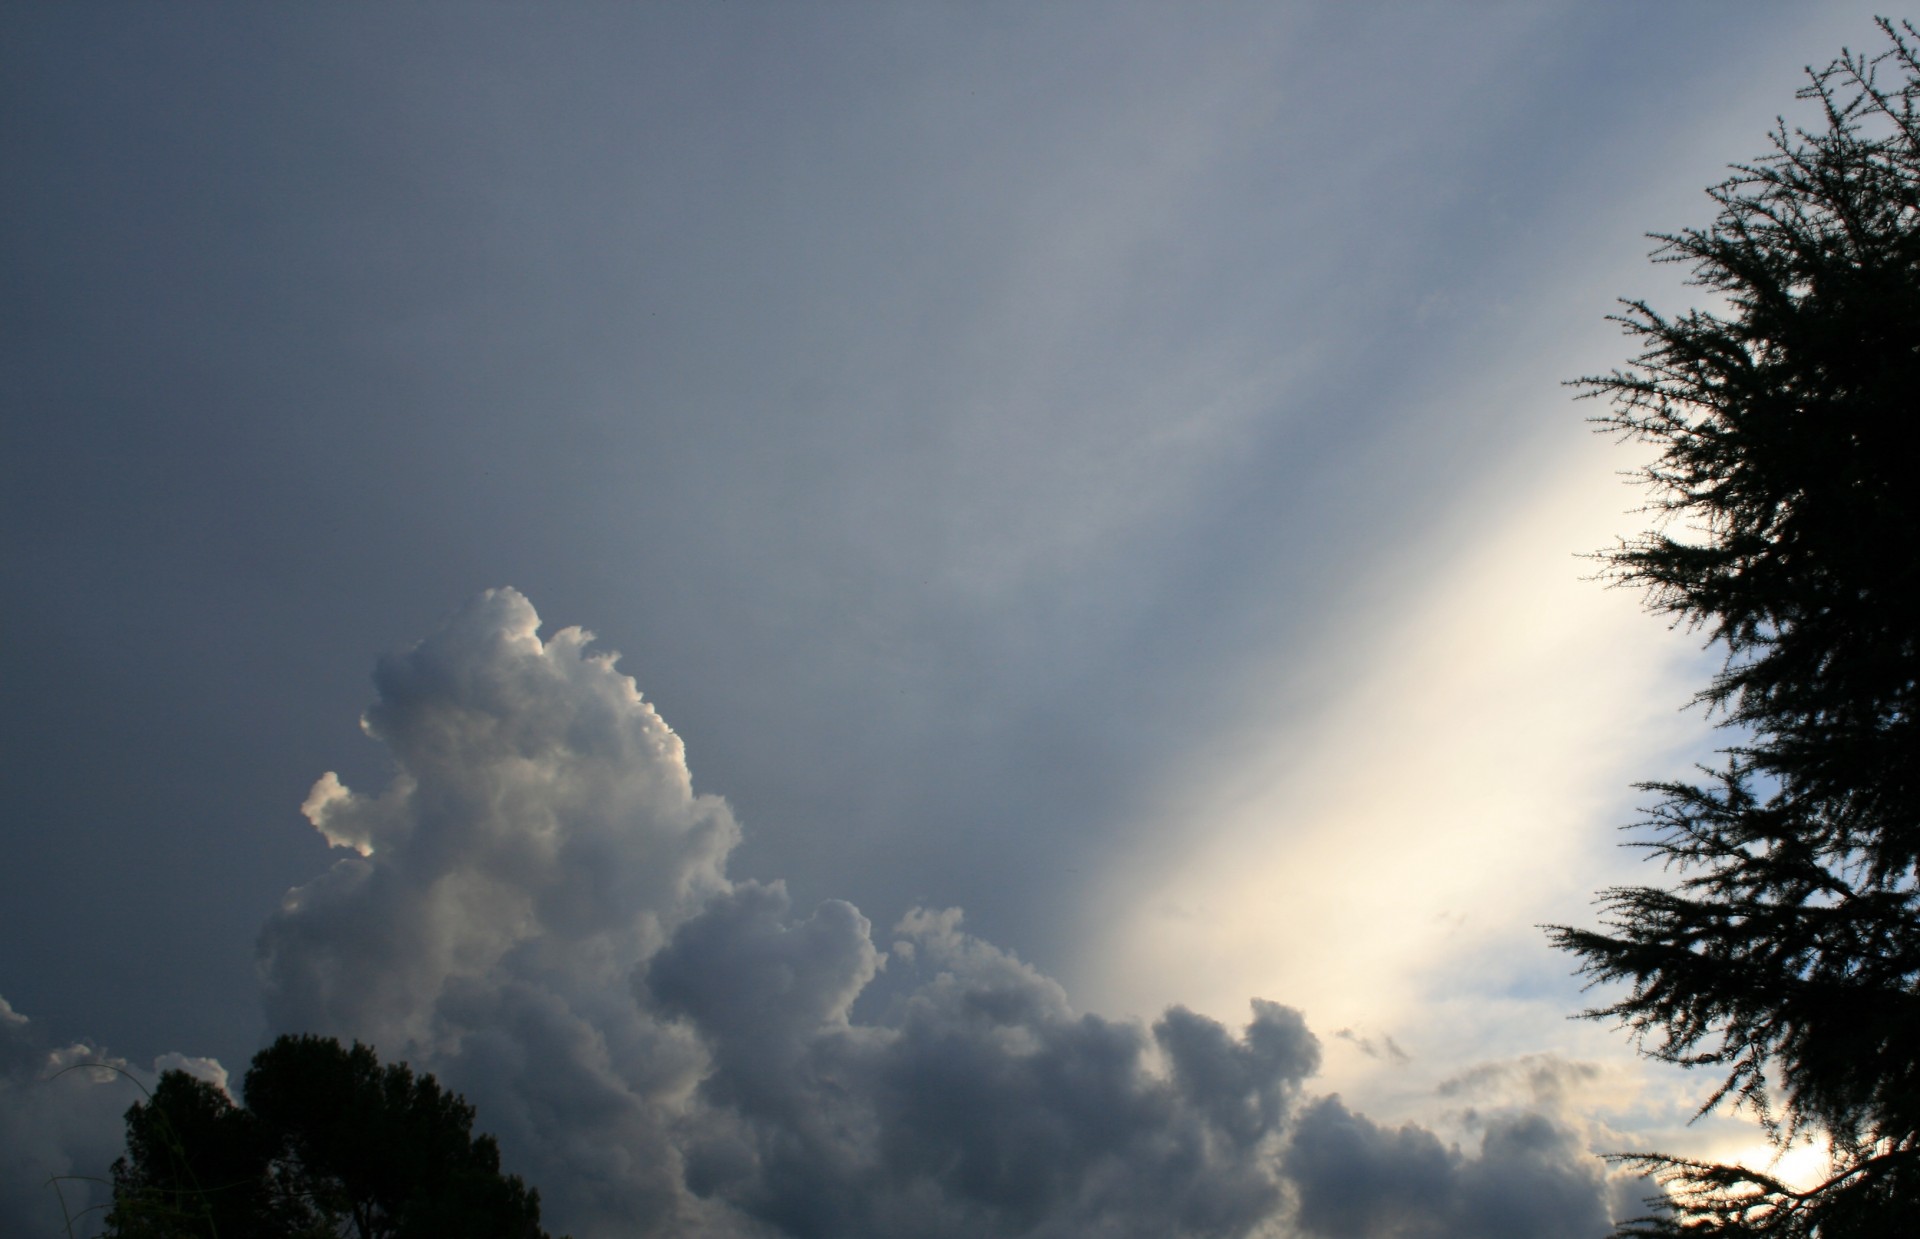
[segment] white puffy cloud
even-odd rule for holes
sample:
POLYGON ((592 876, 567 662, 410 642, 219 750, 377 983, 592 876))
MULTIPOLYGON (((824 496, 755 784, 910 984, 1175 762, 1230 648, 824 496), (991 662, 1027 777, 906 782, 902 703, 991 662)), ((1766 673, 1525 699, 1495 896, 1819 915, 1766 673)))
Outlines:
POLYGON ((379 698, 362 722, 368 734, 388 746, 399 772, 379 796, 356 795, 329 772, 306 801, 306 814, 331 843, 359 852, 293 892, 262 934, 262 966, 270 1015, 277 1023, 323 1032, 348 1031, 392 1045, 430 1040, 440 1001, 478 979, 524 978, 590 1007, 706 896, 724 885, 722 866, 739 833, 723 801, 694 794, 680 742, 607 655, 586 653, 592 635, 573 627, 542 643, 533 607, 514 590, 494 590, 474 598, 435 634, 403 655, 382 659, 374 676, 379 698))
POLYGON ((724 802, 695 792, 678 738, 579 628, 541 640, 533 607, 512 589, 481 594, 413 650, 381 661, 365 729, 393 755, 391 784, 368 795, 323 776, 305 803, 307 817, 345 855, 287 898, 260 938, 268 1014, 278 1028, 360 1038, 464 1091, 517 1170, 541 1188, 552 1227, 579 1235, 828 1236, 1244 1236, 1310 1234, 1593 1236, 1607 1228, 1605 1173, 1560 1124, 1522 1112, 1488 1120, 1479 1154, 1467 1157, 1420 1128, 1381 1129, 1333 1099, 1305 1098, 1321 1049, 1298 1011, 1258 999, 1243 1029, 1176 1006, 1151 1024, 1075 1012, 1061 986, 1010 953, 963 931, 957 910, 911 912, 882 945, 859 910, 839 900, 796 912, 782 884, 730 880, 724 862, 739 833, 724 802), (1407 1203, 1436 1191, 1448 1204, 1419 1229, 1407 1203))
POLYGON ((569 628, 542 642, 533 606, 511 589, 478 595, 424 642, 379 662, 364 730, 389 748, 396 774, 377 796, 352 792, 330 773, 317 783, 304 810, 328 841, 352 853, 289 894, 260 937, 260 965, 270 1021, 278 1028, 357 1038, 441 1074, 471 1097, 558 1214, 580 1231, 687 1221, 667 1119, 705 1061, 694 1039, 645 1015, 629 992, 629 974, 710 897, 729 889, 722 869, 739 831, 723 801, 694 793, 680 742, 607 655, 587 652, 591 634, 569 628))

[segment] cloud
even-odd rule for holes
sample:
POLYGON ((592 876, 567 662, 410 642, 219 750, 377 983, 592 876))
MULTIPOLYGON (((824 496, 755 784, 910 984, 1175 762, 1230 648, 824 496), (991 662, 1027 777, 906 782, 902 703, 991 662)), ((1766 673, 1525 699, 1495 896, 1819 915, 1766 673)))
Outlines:
POLYGON ((1383 1035, 1378 1039, 1362 1034, 1351 1028, 1343 1028, 1336 1031, 1335 1036, 1352 1044, 1369 1058, 1389 1061, 1397 1065, 1405 1065, 1411 1061, 1411 1056, 1388 1035, 1383 1035))
POLYGON ((1538 1053, 1511 1059, 1480 1063, 1441 1082, 1436 1089, 1437 1095, 1447 1098, 1469 1098, 1491 1096, 1507 1100, 1517 1093, 1525 1102, 1538 1106, 1561 1108, 1572 1098, 1591 1090, 1604 1074, 1600 1066, 1593 1063, 1568 1060, 1554 1054, 1538 1053))
POLYGON ((1282 1196, 1269 1148, 1301 1080, 1317 1066, 1318 1048, 1297 1012, 1257 1002, 1253 1020, 1238 1038, 1210 1019, 1175 1008, 1152 1029, 1072 1012, 1059 986, 1013 956, 960 931, 958 913, 917 911, 902 921, 890 964, 897 993, 873 1022, 853 1022, 848 1010, 880 965, 863 918, 845 903, 828 902, 796 923, 779 888, 745 884, 687 925, 645 971, 644 988, 664 1010, 690 1020, 712 1050, 713 1071, 699 1090, 711 1109, 689 1160, 692 1184, 793 1235, 1244 1235, 1274 1212, 1282 1196))
POLYGON ((1404 1223, 1419 1200, 1445 1199, 1445 1228, 1406 1234, 1600 1235, 1606 1230, 1605 1175, 1561 1127, 1537 1116, 1502 1116, 1487 1125, 1479 1155, 1465 1156, 1419 1128, 1381 1129, 1335 1100, 1306 1098, 1321 1048, 1297 1010, 1257 999, 1241 1029, 1176 1005, 1151 1024, 1076 1012, 1061 985, 1007 951, 965 932, 958 910, 914 910, 880 942, 859 910, 838 899, 796 911, 783 884, 731 880, 724 864, 740 833, 723 801, 695 792, 680 743, 608 654, 588 653, 590 634, 571 627, 542 642, 533 606, 511 589, 481 594, 413 650, 381 661, 364 727, 394 758, 390 785, 367 795, 324 775, 306 801, 307 818, 343 853, 330 869, 289 894, 260 937, 260 965, 269 1015, 276 1027, 359 1038, 438 1075, 473 1100, 513 1168, 541 1187, 551 1224, 579 1235, 839 1236, 1252 1236, 1278 1233, 1295 1211, 1309 1232, 1341 1236, 1404 1223))
MULTIPOLYGON (((111 1162, 122 1152, 124 1112, 141 1094, 124 1073, 130 1065, 87 1043, 49 1045, 41 1030, 0 996, 0 1233, 19 1236, 67 1234, 66 1223, 72 1218, 76 1235, 94 1233, 109 1195, 104 1180, 111 1162)), ((223 1082, 225 1073, 215 1061, 168 1055, 155 1062, 155 1072, 175 1066, 223 1082)))
POLYGON ((348 854, 314 880, 290 892, 261 934, 259 959, 269 1020, 276 1028, 354 1037, 441 1074, 470 1097, 565 1224, 582 1233, 702 1222, 703 1212, 685 1200, 667 1121, 704 1066, 703 1051, 693 1037, 649 1017, 630 995, 629 974, 712 896, 730 889, 722 869, 739 831, 724 802, 694 792, 680 741, 607 655, 587 652, 592 634, 571 627, 542 642, 534 609, 517 591, 492 590, 471 600, 424 642, 379 662, 364 730, 390 750, 396 775, 379 795, 363 795, 323 776, 304 806, 315 828, 348 854))
POLYGON ((1479 1155, 1469 1157, 1418 1126, 1383 1127, 1348 1109, 1335 1095, 1309 1105, 1294 1129, 1284 1161, 1299 1192, 1297 1223, 1309 1235, 1338 1239, 1575 1239, 1609 1233, 1609 1186, 1602 1165, 1580 1145, 1572 1132, 1539 1113, 1503 1119, 1488 1125, 1479 1155))
POLYGON ((543 644, 532 605, 514 590, 494 590, 473 599, 438 632, 401 656, 382 659, 374 676, 379 699, 362 720, 367 733, 387 746, 400 773, 380 796, 359 796, 327 773, 305 802, 306 815, 331 843, 358 852, 291 894, 263 933, 260 956, 269 1012, 276 1022, 326 1031, 349 1028, 387 1042, 420 1040, 438 1001, 472 979, 513 975, 598 987, 659 946, 674 924, 725 883, 721 871, 739 831, 723 801, 693 793, 680 741, 607 655, 585 653, 592 634, 570 627, 543 644))

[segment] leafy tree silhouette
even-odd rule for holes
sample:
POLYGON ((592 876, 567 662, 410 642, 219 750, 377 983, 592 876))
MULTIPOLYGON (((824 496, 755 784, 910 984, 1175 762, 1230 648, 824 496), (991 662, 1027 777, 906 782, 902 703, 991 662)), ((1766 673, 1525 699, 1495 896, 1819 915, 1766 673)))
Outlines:
POLYGON ((539 1224, 539 1194, 500 1170, 497 1146, 490 1136, 472 1136, 473 1106, 402 1064, 381 1065, 372 1049, 315 1036, 284 1036, 256 1056, 245 1078, 243 1108, 212 1084, 175 1070, 164 1074, 148 1100, 127 1111, 128 1153, 113 1167, 114 1197, 105 1232, 114 1239, 171 1239, 186 1235, 233 1239, 296 1239, 354 1235, 355 1239, 423 1239, 454 1235, 479 1239, 548 1239, 539 1224))
POLYGON ((1645 590, 1652 610, 1706 631, 1726 658, 1699 700, 1739 739, 1698 782, 1653 782, 1645 846, 1678 880, 1603 891, 1601 929, 1552 928, 1594 982, 1625 982, 1627 996, 1584 1014, 1621 1020, 1651 1057, 1725 1074, 1701 1113, 1730 1098, 1750 1104, 1781 1148, 1801 1134, 1831 1142, 1829 1177, 1801 1192, 1764 1172, 1651 1153, 1629 1157, 1666 1183, 1672 1209, 1627 1225, 1621 1233, 1830 1238, 1909 1233, 1920 1202, 1920 725, 1915 702, 1920 669, 1920 341, 1920 34, 1881 19, 1890 47, 1873 58, 1844 51, 1799 93, 1822 110, 1818 131, 1777 125, 1769 153, 1709 191, 1720 212, 1710 228, 1660 236, 1656 260, 1690 264, 1695 283, 1721 296, 1723 309, 1668 319, 1636 301, 1617 320, 1647 348, 1628 369, 1578 383, 1612 403, 1600 426, 1660 451, 1643 476, 1666 520, 1655 533, 1602 554, 1611 578, 1645 590))

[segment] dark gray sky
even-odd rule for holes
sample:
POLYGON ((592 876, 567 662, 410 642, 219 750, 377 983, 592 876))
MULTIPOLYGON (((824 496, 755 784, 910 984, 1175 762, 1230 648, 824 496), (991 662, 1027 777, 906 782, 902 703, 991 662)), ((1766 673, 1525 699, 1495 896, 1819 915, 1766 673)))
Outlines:
MULTIPOLYGON (((1652 1100, 1623 1046, 1560 1019, 1580 999, 1531 926, 1583 916, 1631 792, 1700 745, 1698 720, 1674 715, 1700 665, 1573 559, 1628 527, 1633 500, 1558 382, 1626 359, 1604 316, 1617 295, 1682 296, 1640 234, 1706 221, 1703 186, 1760 147, 1808 64, 1874 41, 1869 7, 1847 4, 1138 5, 0 5, 0 563, 5 585, 0 994, 54 1043, 86 1039, 142 1064, 170 1050, 241 1064, 268 1033, 255 945, 283 897, 334 862, 299 807, 322 772, 374 794, 394 759, 357 730, 377 656, 406 650, 482 589, 515 586, 549 625, 590 627, 685 744, 696 791, 724 796, 743 833, 726 881, 785 879, 794 909, 843 898, 884 931, 915 907, 964 907, 968 930, 1059 980, 1077 1008, 1150 1020, 1176 1002, 1240 1026, 1252 996, 1300 1007, 1325 1044, 1324 1076, 1391 1119, 1445 1120, 1434 1087, 1481 1062, 1548 1052, 1609 1063, 1613 1122, 1664 1132, 1688 1104, 1652 1100), (1394 1075, 1377 1049, 1391 1035, 1417 1065, 1394 1075)), ((1312 1122, 1366 1144, 1362 1118, 1321 1108, 1312 1122)))

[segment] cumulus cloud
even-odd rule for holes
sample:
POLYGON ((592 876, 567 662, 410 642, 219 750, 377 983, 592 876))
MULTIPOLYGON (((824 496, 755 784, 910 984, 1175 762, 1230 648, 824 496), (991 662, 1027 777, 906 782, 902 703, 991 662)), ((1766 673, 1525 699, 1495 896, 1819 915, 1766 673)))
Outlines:
MULTIPOLYGON (((26 1236, 68 1234, 95 1233, 109 1194, 105 1180, 110 1164, 122 1152, 125 1110, 142 1096, 126 1074, 130 1065, 88 1043, 49 1044, 42 1031, 0 996, 0 1234, 26 1236)), ((154 1072, 176 1067, 224 1085, 225 1072, 216 1061, 167 1054, 154 1063, 154 1072)))
POLYGON ((260 964, 270 1019, 281 1028, 361 1038, 466 1092, 516 1168, 541 1187, 551 1223, 576 1235, 1157 1237, 1278 1235, 1602 1236, 1607 1226, 1604 1173, 1565 1128, 1537 1115, 1499 1116, 1470 1156, 1418 1128, 1387 1128, 1304 1091, 1321 1051, 1298 1011, 1258 999, 1239 1030, 1176 1006, 1151 1025, 1075 1012, 1061 986, 1012 954, 965 932, 957 910, 915 910, 883 936, 847 902, 795 910, 782 884, 731 880, 724 867, 739 832, 724 802, 694 790, 679 740, 585 631, 566 628, 543 642, 534 608, 512 589, 478 596, 412 651, 381 661, 364 726, 394 757, 390 785, 367 794, 324 775, 305 802, 306 816, 342 854, 329 870, 289 894, 260 937, 260 964))
POLYGON ((468 1095, 567 1225, 586 1234, 710 1222, 685 1196, 669 1120, 706 1065, 698 1039, 643 1012, 630 990, 630 974, 712 897, 730 890, 722 869, 739 831, 724 802, 694 792, 680 741, 606 654, 588 652, 591 634, 571 627, 543 642, 533 606, 514 590, 492 590, 470 601, 424 642, 379 662, 363 729, 390 750, 396 773, 379 794, 361 794, 324 775, 304 804, 309 821, 345 855, 316 879, 290 892, 261 934, 259 959, 269 1020, 277 1028, 353 1037, 439 1073, 468 1095))
POLYGON ((699 1090, 711 1108, 692 1152, 689 1181, 789 1235, 1220 1235, 1249 1233, 1276 1209, 1281 1193, 1269 1148, 1300 1082, 1318 1063, 1318 1048, 1297 1012, 1263 1002, 1238 1038, 1210 1019, 1175 1009, 1152 1029, 1072 1012, 1060 987, 1011 955, 960 931, 958 914, 917 912, 902 921, 890 968, 913 972, 882 1016, 864 1024, 849 1020, 850 1004, 880 964, 864 919, 847 904, 829 903, 794 922, 779 888, 743 886, 687 925, 645 971, 643 985, 662 1009, 689 1019, 712 1050, 714 1070, 699 1090))
POLYGON ((264 932, 261 948, 269 1014, 276 1022, 324 1031, 351 1030, 391 1044, 426 1040, 440 1002, 469 984, 525 976, 590 1004, 661 944, 672 926, 725 884, 721 870, 739 832, 723 801, 693 793, 681 743, 607 654, 587 654, 591 634, 573 627, 541 642, 534 608, 514 590, 494 590, 469 601, 441 630, 403 655, 381 659, 374 677, 378 698, 362 720, 365 731, 388 747, 399 773, 380 795, 359 796, 329 772, 306 800, 305 813, 329 842, 356 852, 290 895, 264 932))
POLYGON ((1329 1239, 1578 1239, 1609 1233, 1608 1186, 1603 1166, 1579 1144, 1573 1132, 1541 1114, 1498 1119, 1487 1127, 1480 1152, 1470 1157, 1418 1126, 1383 1127, 1347 1109, 1336 1095, 1316 1101, 1304 1111, 1291 1136, 1285 1159, 1287 1172, 1299 1191, 1297 1224, 1304 1233, 1329 1239))
MULTIPOLYGON (((1550 1053, 1535 1053, 1478 1063, 1441 1081, 1434 1090, 1435 1098, 1461 1106, 1452 1116, 1468 1130, 1480 1132, 1486 1141, 1498 1141, 1500 1133, 1520 1129, 1543 1116, 1551 1116, 1552 1125, 1581 1148, 1615 1150, 1648 1147, 1644 1137, 1615 1130, 1602 1117, 1634 1093, 1634 1087, 1621 1079, 1619 1070, 1550 1053)), ((1617 1220, 1640 1217, 1664 1207, 1665 1192, 1651 1177, 1628 1167, 1614 1166, 1605 1175, 1605 1192, 1610 1215, 1617 1220)))

